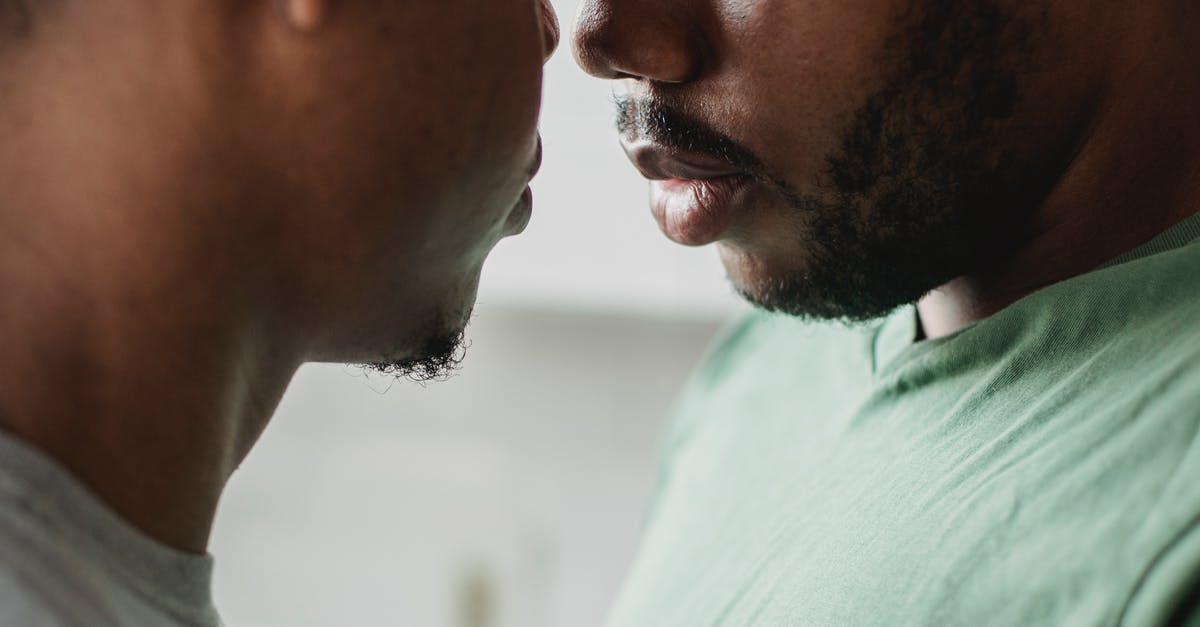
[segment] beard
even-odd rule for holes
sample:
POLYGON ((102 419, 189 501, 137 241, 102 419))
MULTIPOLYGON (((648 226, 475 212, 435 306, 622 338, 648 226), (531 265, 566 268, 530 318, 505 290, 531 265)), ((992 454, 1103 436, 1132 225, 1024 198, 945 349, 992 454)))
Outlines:
POLYGON ((384 375, 398 380, 405 379, 419 383, 447 380, 459 369, 465 356, 468 345, 465 339, 465 323, 447 324, 448 316, 442 316, 427 325, 427 329, 414 350, 412 342, 406 342, 407 349, 395 351, 396 357, 384 357, 377 361, 361 365, 365 371, 384 375))
POLYGON ((842 136, 840 150, 826 160, 835 200, 797 194, 785 187, 784 194, 794 213, 809 258, 804 272, 737 288, 745 298, 763 309, 806 317, 854 322, 875 319, 918 299, 937 287, 966 274, 987 273, 992 260, 1005 256, 1054 178, 1035 169, 1015 167, 997 139, 997 128, 1012 116, 1021 99, 1018 78, 1028 61, 1029 24, 1012 17, 988 0, 928 0, 919 18, 888 45, 889 58, 900 58, 884 88, 869 97, 842 136))
POLYGON ((775 272, 734 286, 742 296, 760 308, 808 318, 865 321, 883 316, 959 276, 988 273, 996 261, 1015 248, 1036 208, 1069 158, 1069 150, 1028 162, 1014 156, 1000 142, 1001 130, 1013 133, 1010 122, 1022 99, 1019 79, 1033 63, 1029 47, 1036 24, 1001 9, 991 0, 924 0, 903 20, 883 49, 884 84, 851 117, 837 148, 825 159, 828 184, 822 186, 820 195, 799 193, 785 177, 769 170, 748 148, 676 110, 651 100, 618 99, 618 129, 656 138, 668 145, 718 156, 768 187, 791 207, 785 232, 794 233, 796 251, 805 261, 791 272, 775 272))

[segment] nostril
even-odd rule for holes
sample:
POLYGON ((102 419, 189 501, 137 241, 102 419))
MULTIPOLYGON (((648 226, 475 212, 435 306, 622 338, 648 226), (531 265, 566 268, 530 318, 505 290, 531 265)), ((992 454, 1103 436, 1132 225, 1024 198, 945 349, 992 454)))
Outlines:
POLYGON ((585 72, 598 78, 607 79, 614 79, 629 78, 633 76, 618 69, 614 62, 601 49, 579 46, 575 47, 575 57, 578 64, 585 72))
POLYGON ((574 54, 577 64, 587 73, 598 78, 611 79, 616 78, 616 72, 612 70, 611 66, 597 49, 583 44, 579 38, 575 38, 574 54))

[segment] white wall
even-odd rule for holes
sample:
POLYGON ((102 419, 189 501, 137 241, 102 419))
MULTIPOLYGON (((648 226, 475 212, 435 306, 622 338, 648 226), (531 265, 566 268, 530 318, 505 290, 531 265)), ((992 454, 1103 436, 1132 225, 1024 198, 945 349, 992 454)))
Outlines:
POLYGON ((634 548, 652 478, 657 434, 671 399, 715 331, 716 323, 662 318, 595 316, 497 308, 481 311, 471 333, 474 340, 468 367, 455 379, 426 387, 390 382, 344 366, 311 366, 301 372, 260 444, 232 481, 219 513, 212 551, 217 556, 216 598, 230 627, 380 626, 455 627, 587 627, 600 625, 634 548), (481 623, 463 617, 464 598, 482 586, 491 600, 481 623))

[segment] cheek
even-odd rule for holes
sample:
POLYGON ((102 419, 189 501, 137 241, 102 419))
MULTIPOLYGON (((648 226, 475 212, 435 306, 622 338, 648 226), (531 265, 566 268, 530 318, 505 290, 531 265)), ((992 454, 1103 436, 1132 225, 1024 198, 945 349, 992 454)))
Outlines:
POLYGON ((900 0, 883 1, 875 0, 765 0, 723 3, 719 16, 718 59, 714 80, 717 93, 731 94, 735 102, 726 104, 728 119, 741 121, 733 133, 751 146, 767 165, 789 179, 797 188, 808 190, 821 184, 827 157, 840 147, 840 131, 848 126, 853 114, 884 79, 881 63, 905 7, 900 0))
POLYGON ((388 44, 396 79, 364 86, 385 93, 384 99, 393 105, 382 121, 364 115, 360 127, 362 135, 393 133, 394 159, 373 162, 371 170, 386 186, 381 195, 384 203, 402 204, 396 218, 406 238, 419 241, 430 261, 454 266, 475 263, 496 242, 507 216, 525 188, 534 152, 542 79, 541 39, 533 0, 491 0, 481 3, 464 0, 443 0, 418 9, 423 3, 409 4, 408 24, 380 42, 388 44), (413 16, 421 11, 435 12, 424 21, 413 16), (396 32, 414 32, 421 35, 401 37, 396 32))
MULTIPOLYGON (((438 69, 429 73, 420 94, 429 124, 418 130, 437 138, 432 140, 445 149, 438 171, 426 173, 425 182, 440 182, 446 196, 465 208, 485 214, 509 210, 525 187, 533 157, 541 93, 542 70, 541 43, 533 1, 518 2, 520 11, 508 7, 512 0, 495 0, 490 19, 479 18, 458 33, 456 44, 435 50, 424 60, 428 67, 438 69)), ((484 223, 490 219, 486 216, 459 216, 460 221, 477 219, 484 223)))
POLYGON ((429 79, 441 83, 442 101, 456 113, 447 121, 454 124, 461 145, 468 149, 463 154, 481 161, 503 161, 512 156, 503 151, 527 150, 525 143, 535 131, 540 104, 542 76, 541 37, 535 1, 530 0, 491 0, 482 3, 470 1, 461 11, 475 14, 473 18, 459 28, 454 42, 440 42, 427 62, 429 66, 438 68, 429 79))

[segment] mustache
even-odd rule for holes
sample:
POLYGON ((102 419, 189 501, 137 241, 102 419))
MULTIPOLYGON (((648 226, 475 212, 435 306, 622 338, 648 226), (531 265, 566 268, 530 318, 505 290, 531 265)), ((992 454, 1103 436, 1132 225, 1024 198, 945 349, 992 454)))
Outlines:
POLYGON ((659 101, 649 98, 636 98, 629 96, 614 97, 617 130, 622 134, 649 139, 665 146, 687 152, 708 154, 720 158, 736 169, 752 174, 761 175, 764 169, 762 161, 748 148, 705 123, 659 101))

